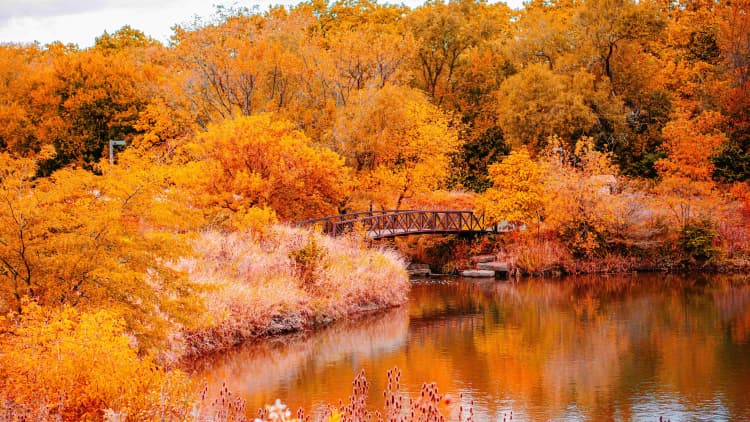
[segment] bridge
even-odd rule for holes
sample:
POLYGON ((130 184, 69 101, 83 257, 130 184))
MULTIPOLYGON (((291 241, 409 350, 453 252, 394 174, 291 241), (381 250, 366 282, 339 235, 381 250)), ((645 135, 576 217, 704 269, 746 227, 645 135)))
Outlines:
POLYGON ((483 215, 476 216, 471 210, 380 210, 337 215, 303 221, 296 223, 296 227, 320 227, 322 231, 334 237, 357 230, 365 233, 368 238, 373 239, 389 238, 417 234, 450 234, 473 233, 485 233, 498 232, 497 227, 485 228, 483 215))

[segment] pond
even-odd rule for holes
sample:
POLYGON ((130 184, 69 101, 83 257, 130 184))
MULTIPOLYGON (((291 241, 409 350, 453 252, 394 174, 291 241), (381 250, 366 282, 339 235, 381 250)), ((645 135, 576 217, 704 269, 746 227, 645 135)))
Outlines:
POLYGON ((320 411, 326 403, 347 402, 355 375, 363 368, 370 384, 369 407, 381 411, 387 371, 396 366, 402 371, 400 390, 415 398, 424 382, 436 382, 441 393, 449 393, 454 399, 448 410, 456 420, 459 406, 472 406, 476 421, 508 419, 512 411, 514 420, 659 420, 750 420, 750 283, 722 276, 681 277, 661 274, 572 277, 557 279, 531 279, 515 282, 450 278, 414 281, 408 305, 352 321, 337 323, 316 332, 296 334, 249 344, 196 362, 194 376, 205 382, 216 392, 225 381, 229 390, 244 397, 250 410, 281 399, 293 409, 303 407, 308 413, 320 411))

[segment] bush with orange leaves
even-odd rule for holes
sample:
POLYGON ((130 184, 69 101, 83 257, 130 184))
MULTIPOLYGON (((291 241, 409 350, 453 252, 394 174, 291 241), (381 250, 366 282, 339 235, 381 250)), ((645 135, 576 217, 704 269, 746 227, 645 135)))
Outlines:
POLYGON ((15 313, 0 321, 0 400, 3 406, 0 410, 0 420, 47 420, 60 418, 64 420, 101 420, 106 416, 117 416, 124 420, 186 419, 192 406, 194 387, 180 371, 167 371, 155 365, 151 357, 139 357, 131 344, 132 340, 126 333, 123 321, 104 309, 94 313, 84 313, 67 306, 57 313, 31 302, 24 305, 21 313, 15 313))

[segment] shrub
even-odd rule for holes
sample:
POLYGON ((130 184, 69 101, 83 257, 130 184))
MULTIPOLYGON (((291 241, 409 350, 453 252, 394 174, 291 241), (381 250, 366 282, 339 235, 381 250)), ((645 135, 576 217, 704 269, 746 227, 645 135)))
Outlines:
POLYGON ((15 313, 5 322, 0 339, 0 400, 5 400, 13 410, 4 417, 13 420, 13 412, 27 415, 30 419, 101 420, 105 413, 123 415, 132 420, 184 419, 191 408, 193 386, 180 371, 166 371, 156 365, 150 356, 139 358, 130 338, 125 332, 124 322, 105 309, 94 313, 81 313, 74 308, 66 307, 55 313, 32 302, 24 306, 21 313, 15 313))
POLYGON ((289 253, 289 257, 295 262, 298 274, 302 282, 302 287, 308 290, 312 289, 314 284, 320 273, 324 268, 322 268, 322 263, 325 256, 325 250, 321 247, 317 243, 313 235, 304 246, 298 249, 293 250, 289 253))
POLYGON ((705 263, 715 257, 719 250, 714 246, 714 242, 717 237, 717 232, 711 226, 710 222, 704 220, 699 222, 692 222, 685 225, 681 230, 678 242, 682 253, 687 260, 705 263))
POLYGON ((393 251, 369 249, 355 238, 332 238, 310 231, 278 225, 267 228, 263 233, 249 231, 226 234, 215 232, 204 233, 194 245, 197 257, 184 260, 179 264, 180 268, 189 272, 192 280, 207 287, 204 297, 211 317, 201 328, 183 331, 184 338, 175 338, 175 353, 180 354, 198 354, 231 346, 249 338, 298 330, 319 323, 323 323, 360 312, 399 305, 406 301, 409 284, 403 260, 393 251))

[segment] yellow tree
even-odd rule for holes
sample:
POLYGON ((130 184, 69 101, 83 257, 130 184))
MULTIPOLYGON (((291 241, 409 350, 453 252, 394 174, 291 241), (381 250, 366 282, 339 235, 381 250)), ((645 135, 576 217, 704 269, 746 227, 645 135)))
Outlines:
POLYGON ((484 214, 485 223, 495 225, 505 222, 517 225, 534 225, 538 230, 548 211, 547 209, 549 198, 546 185, 547 173, 543 166, 532 159, 526 146, 513 151, 501 162, 493 164, 488 170, 493 184, 480 198, 478 202, 478 210, 484 214))
POLYGON ((556 134, 571 144, 581 135, 594 126, 596 117, 587 103, 585 88, 593 85, 590 75, 583 71, 571 76, 554 74, 546 65, 532 64, 503 82, 496 94, 498 99, 497 115, 499 124, 502 128, 507 141, 515 145, 528 145, 535 154, 542 150, 548 137, 556 134))
POLYGON ((575 26, 574 31, 580 35, 575 40, 581 47, 581 61, 588 61, 588 69, 599 78, 606 77, 609 81, 612 95, 616 95, 619 90, 619 79, 620 75, 617 68, 619 56, 629 53, 634 54, 639 51, 648 50, 645 46, 655 39, 664 27, 663 19, 656 6, 653 2, 638 2, 630 0, 591 0, 583 2, 575 20, 575 26), (631 52, 624 47, 627 43, 632 43, 640 47, 631 52))
POLYGON ((227 120, 219 124, 210 126, 208 131, 197 136, 185 149, 191 164, 184 167, 180 176, 188 189, 194 192, 194 203, 208 212, 217 223, 236 225, 238 219, 255 208, 271 207, 282 219, 297 220, 336 213, 340 204, 349 194, 349 176, 343 159, 333 151, 312 146, 310 140, 290 122, 267 113, 253 116, 245 116, 227 120))
POLYGON ((405 21, 406 28, 411 31, 416 39, 418 48, 414 67, 417 75, 416 84, 424 90, 435 103, 442 105, 445 99, 451 101, 455 91, 457 69, 465 65, 465 53, 471 48, 507 32, 511 13, 509 8, 503 4, 488 5, 485 1, 469 0, 458 0, 449 2, 439 1, 429 2, 411 12, 405 21))
POLYGON ((556 1, 547 1, 535 0, 527 3, 520 12, 516 25, 515 37, 510 49, 523 64, 540 63, 553 70, 557 67, 570 66, 571 56, 576 44, 570 41, 576 36, 572 26, 576 13, 580 5, 576 2, 568 0, 556 1))
POLYGON ((400 207, 403 201, 417 193, 430 191, 441 185, 448 176, 451 153, 457 149, 459 142, 456 130, 452 126, 448 117, 428 101, 419 91, 410 88, 387 85, 383 89, 361 91, 355 100, 339 113, 332 135, 334 148, 345 156, 349 165, 355 169, 360 185, 360 190, 354 206, 365 207, 368 202, 382 208, 400 207))
POLYGON ((55 306, 63 304, 97 309, 101 307, 110 308, 127 321, 128 328, 137 335, 142 345, 148 347, 165 338, 168 328, 175 322, 191 326, 196 322, 193 313, 200 309, 200 302, 194 295, 194 287, 182 272, 172 269, 169 262, 188 252, 179 232, 187 230, 177 208, 165 193, 167 186, 148 166, 138 165, 105 170, 108 176, 97 176, 82 170, 62 170, 45 179, 34 179, 36 162, 26 159, 15 160, 2 153, 0 160, 0 302, 1 310, 19 309, 25 296, 43 305, 55 306))

